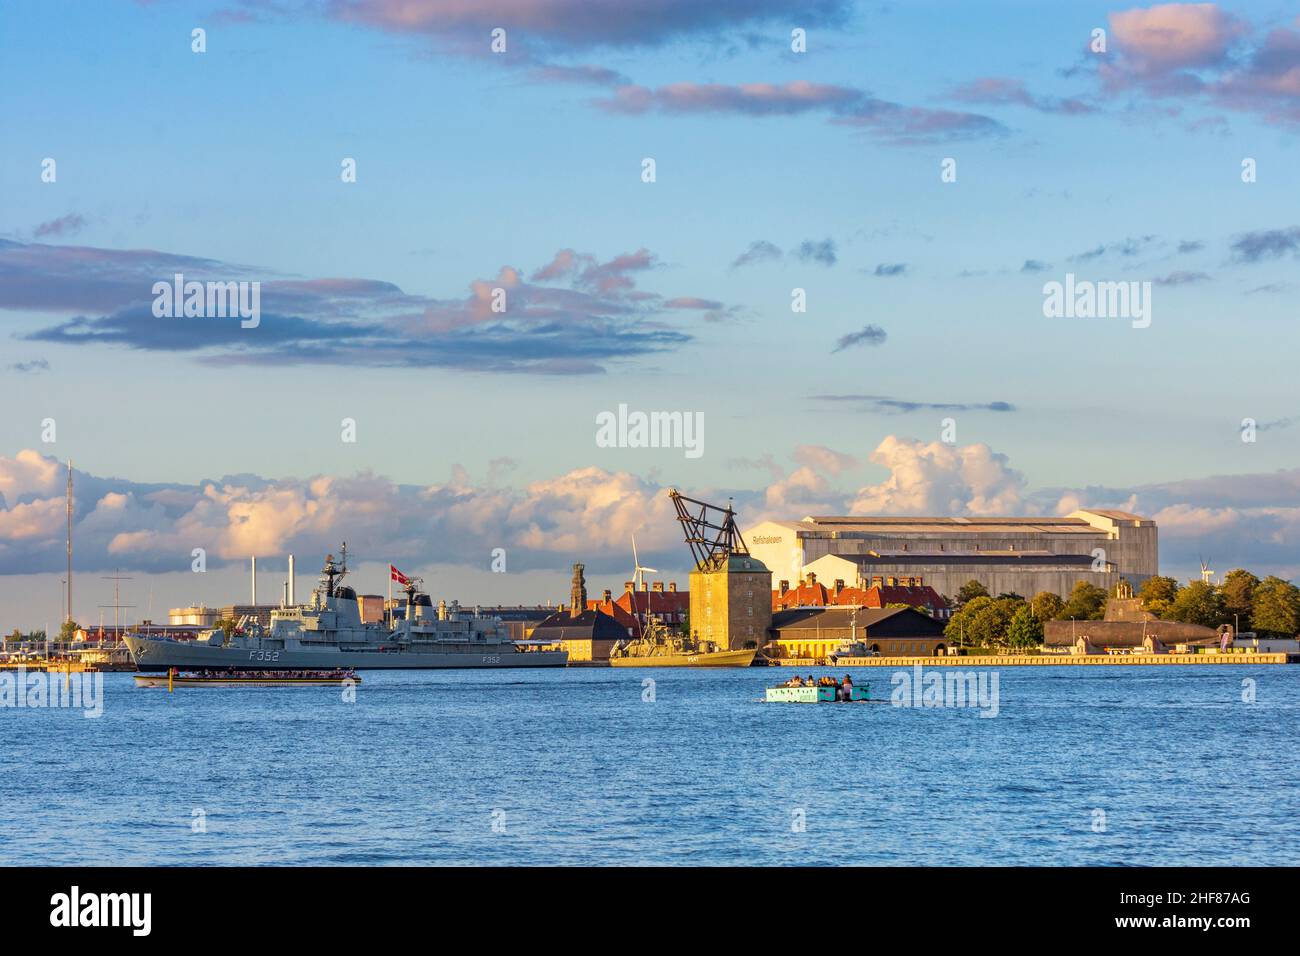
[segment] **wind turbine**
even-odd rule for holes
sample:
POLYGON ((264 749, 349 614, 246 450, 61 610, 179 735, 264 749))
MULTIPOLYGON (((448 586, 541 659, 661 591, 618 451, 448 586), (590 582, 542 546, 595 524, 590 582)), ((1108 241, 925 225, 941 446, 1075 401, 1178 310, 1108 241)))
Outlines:
MULTIPOLYGON (((633 586, 636 592, 642 591, 644 584, 644 572, 658 573, 657 569, 646 567, 640 565, 635 543, 635 535, 632 534, 632 544, 634 559, 633 586)), ((637 597, 635 592, 630 599, 632 613, 637 617, 637 597)), ((649 595, 647 592, 647 605, 643 622, 643 626, 649 623, 650 617, 649 595)))
POLYGON ((1203 583, 1209 585, 1213 583, 1212 579, 1215 572, 1210 569, 1208 560, 1200 559, 1201 576, 1203 583))
POLYGON ((634 556, 634 571, 633 578, 634 586, 638 591, 642 590, 644 583, 644 572, 658 573, 657 569, 646 567, 640 565, 635 543, 635 536, 633 533, 632 538, 632 545, 634 556))

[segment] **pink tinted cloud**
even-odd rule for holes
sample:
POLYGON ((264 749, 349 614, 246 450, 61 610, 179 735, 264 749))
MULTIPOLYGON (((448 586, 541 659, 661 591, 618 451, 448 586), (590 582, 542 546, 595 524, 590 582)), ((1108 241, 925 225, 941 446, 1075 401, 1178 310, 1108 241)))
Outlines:
POLYGON ((656 112, 679 115, 704 114, 726 114, 748 116, 786 116, 819 113, 827 115, 834 123, 862 128, 898 143, 920 143, 949 138, 1001 134, 1006 129, 988 116, 961 111, 912 107, 876 98, 861 90, 839 85, 795 81, 787 83, 709 84, 681 82, 654 89, 637 85, 621 86, 609 96, 595 101, 595 105, 609 112, 632 115, 656 112))
POLYGON ((681 82, 654 89, 641 86, 622 86, 608 99, 597 100, 597 105, 610 112, 637 114, 655 110, 672 113, 712 113, 725 112, 752 115, 790 115, 812 111, 842 109, 859 102, 864 94, 848 87, 799 81, 784 84, 754 83, 733 85, 681 82))
POLYGON ((1145 8, 1137 8, 1110 14, 1109 19, 1114 44, 1135 71, 1154 77, 1176 71, 1219 66, 1225 62, 1231 47, 1247 31, 1244 23, 1211 3, 1178 4, 1172 3, 1145 8))
POLYGON ((996 105, 1019 105, 1042 112, 1066 115, 1080 115, 1095 112, 1097 108, 1078 97, 1055 98, 1032 94, 1023 81, 1001 77, 982 77, 961 85, 950 94, 955 101, 966 103, 996 105))
POLYGON ((327 9, 331 17, 396 33, 423 34, 461 42, 470 37, 480 38, 484 49, 493 28, 518 31, 515 42, 571 49, 601 46, 618 47, 656 46, 674 39, 716 35, 771 22, 826 25, 843 21, 851 4, 846 0, 332 0, 327 9))
POLYGON ((1300 123, 1300 29, 1300 23, 1276 27, 1257 40, 1250 24, 1210 3, 1172 4, 1117 12, 1109 16, 1114 52, 1100 65, 1098 73, 1107 92, 1140 91, 1152 96, 1198 98, 1230 111, 1260 113, 1267 122, 1285 124, 1300 123))

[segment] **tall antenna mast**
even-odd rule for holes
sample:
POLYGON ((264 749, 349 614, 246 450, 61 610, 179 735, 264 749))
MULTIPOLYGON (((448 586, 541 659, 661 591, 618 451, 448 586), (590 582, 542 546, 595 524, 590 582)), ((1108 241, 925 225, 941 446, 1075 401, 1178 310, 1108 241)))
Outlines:
POLYGON ((67 562, 67 573, 66 622, 72 622, 72 581, 73 545, 72 541, 73 525, 73 463, 69 458, 68 465, 66 500, 67 534, 66 544, 67 562))
MULTIPOLYGON (((125 580, 133 580, 131 576, 120 576, 120 568, 116 568, 114 576, 102 576, 102 580, 114 580, 114 586, 114 640, 115 644, 121 643, 120 618, 120 611, 122 607, 135 608, 135 605, 120 605, 120 581, 125 580)), ((105 604, 100 607, 107 607, 105 604)))

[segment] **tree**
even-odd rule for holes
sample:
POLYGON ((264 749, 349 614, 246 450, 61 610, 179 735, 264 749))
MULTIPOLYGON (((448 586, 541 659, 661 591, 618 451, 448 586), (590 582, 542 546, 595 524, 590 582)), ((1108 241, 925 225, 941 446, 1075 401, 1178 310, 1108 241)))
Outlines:
POLYGON ((60 642, 69 642, 74 639, 76 631, 80 629, 80 625, 70 619, 62 624, 59 635, 60 642))
POLYGON ((1091 620, 1103 619, 1107 596, 1106 590, 1081 579, 1075 584, 1060 613, 1060 619, 1091 620))
POLYGON ((985 595, 975 597, 958 608, 949 619, 945 629, 945 636, 950 642, 970 645, 975 643, 970 631, 972 622, 979 611, 993 603, 990 597, 985 595))
POLYGON ((1041 591, 1028 603, 1035 617, 1041 622, 1060 618, 1065 605, 1061 597, 1053 592, 1047 591, 1041 591))
POLYGON ((1020 649, 1036 647, 1042 644, 1044 635, 1042 622, 1036 617, 1029 605, 1022 605, 1015 613, 1011 620, 1007 635, 1007 643, 1012 648, 1020 649))
POLYGON ((1235 616, 1234 625, 1243 631, 1251 630, 1250 617, 1254 592, 1260 583, 1260 579, 1244 569, 1234 569, 1225 576, 1220 588, 1224 603, 1225 612, 1228 617, 1235 616))
POLYGON ((1215 587, 1203 581, 1193 581, 1179 591, 1166 615, 1168 620, 1214 628, 1223 623, 1226 615, 1222 596, 1215 587))
POLYGON ((238 626, 238 622, 232 618, 223 618, 214 621, 214 628, 222 630, 226 638, 229 638, 234 632, 238 626))
POLYGON ((963 606, 977 598, 983 597, 987 598, 990 597, 989 591, 979 581, 972 579, 962 586, 959 590, 957 596, 957 602, 958 606, 963 606))
POLYGON ((1252 626, 1257 632, 1288 637, 1294 636, 1300 629, 1300 588, 1283 579, 1269 575, 1254 589, 1251 610, 1252 626))
POLYGON ((1177 596, 1180 586, 1173 577, 1153 576, 1142 583, 1138 593, 1143 609, 1160 618, 1165 617, 1177 596))
POLYGON ((960 642, 969 646, 991 647, 1004 645, 1013 616, 1025 603, 1014 599, 993 599, 985 595, 973 598, 954 614, 945 628, 945 637, 953 643, 960 642))

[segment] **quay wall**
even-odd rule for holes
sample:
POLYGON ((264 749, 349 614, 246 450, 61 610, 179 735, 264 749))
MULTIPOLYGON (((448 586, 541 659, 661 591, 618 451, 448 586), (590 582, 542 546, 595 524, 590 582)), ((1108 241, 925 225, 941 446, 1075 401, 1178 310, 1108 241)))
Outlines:
POLYGON ((1138 654, 1116 655, 1037 655, 906 657, 839 657, 834 665, 824 665, 813 659, 785 659, 778 662, 783 666, 804 667, 880 667, 903 668, 919 664, 929 667, 1075 666, 1205 665, 1214 666, 1261 664, 1276 665, 1300 662, 1300 655, 1281 653, 1258 653, 1254 654, 1138 654))

